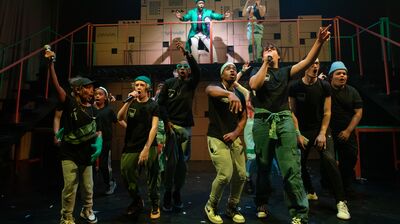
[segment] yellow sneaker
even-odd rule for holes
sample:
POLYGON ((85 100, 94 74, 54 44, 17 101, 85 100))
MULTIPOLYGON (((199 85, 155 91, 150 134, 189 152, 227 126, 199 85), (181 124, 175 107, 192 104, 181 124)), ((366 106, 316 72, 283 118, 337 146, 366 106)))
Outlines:
POLYGON ((318 197, 316 193, 314 192, 313 194, 309 193, 307 195, 308 200, 310 200, 314 201, 318 200, 318 197))

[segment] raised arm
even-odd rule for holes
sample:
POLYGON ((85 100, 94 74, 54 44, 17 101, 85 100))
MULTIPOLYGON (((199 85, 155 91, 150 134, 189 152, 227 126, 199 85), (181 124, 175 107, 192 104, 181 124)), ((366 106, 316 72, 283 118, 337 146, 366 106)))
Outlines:
POLYGON ((309 52, 306 57, 306 58, 296 64, 292 66, 290 73, 291 76, 297 74, 298 74, 311 66, 315 61, 318 56, 323 45, 330 37, 330 32, 328 31, 331 26, 331 24, 324 28, 320 27, 319 30, 318 36, 314 44, 309 52))
POLYGON ((54 63, 53 62, 49 62, 49 68, 50 74, 52 81, 53 84, 58 94, 58 98, 61 102, 65 102, 66 97, 66 93, 64 89, 63 89, 59 83, 56 72, 54 67, 54 63))
POLYGON ((246 2, 243 8, 242 12, 242 16, 244 17, 248 15, 249 0, 246 0, 246 2))
POLYGON ((269 65, 270 67, 268 60, 265 60, 263 57, 263 63, 261 67, 254 76, 251 77, 249 81, 250 88, 253 90, 257 90, 259 89, 263 86, 265 79, 267 76, 269 65))
MULTIPOLYGON (((261 0, 260 2, 259 0, 257 4, 257 0, 256 3, 259 9, 260 15, 262 17, 264 17, 266 13, 267 7, 266 9, 266 5, 264 7, 264 5, 261 4, 261 0)), ((266 4, 267 4, 266 1, 265 4, 266 4)))

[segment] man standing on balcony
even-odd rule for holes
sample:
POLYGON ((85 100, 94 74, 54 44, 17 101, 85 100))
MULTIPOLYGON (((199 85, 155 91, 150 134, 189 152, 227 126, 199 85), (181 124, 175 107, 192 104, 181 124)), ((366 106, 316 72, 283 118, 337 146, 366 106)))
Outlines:
MULTIPOLYGON (((212 19, 217 20, 222 20, 226 18, 230 17, 230 12, 228 11, 223 14, 216 13, 212 10, 205 8, 205 0, 195 0, 197 7, 193 9, 189 10, 187 14, 182 16, 181 12, 177 10, 175 14, 177 18, 181 21, 192 21, 191 29, 188 35, 188 39, 186 43, 186 50, 192 53, 193 57, 198 61, 198 50, 199 40, 201 40, 209 52, 211 51, 210 46, 210 23, 212 19), (201 23, 197 21, 203 21, 201 23)), ((214 46, 212 50, 213 62, 218 62, 216 51, 214 46)))
POLYGON ((347 71, 348 71, 343 62, 337 61, 332 63, 331 67, 328 73, 331 81, 332 93, 332 111, 331 122, 332 134, 334 142, 334 147, 338 153, 339 167, 343 182, 345 193, 349 196, 352 192, 351 184, 354 178, 354 168, 357 161, 357 153, 358 147, 354 130, 358 124, 362 117, 362 110, 363 102, 357 90, 351 86, 347 85, 348 76, 347 71))
POLYGON ((253 61, 262 62, 262 42, 263 32, 264 28, 262 22, 257 20, 263 20, 266 13, 266 6, 261 4, 261 0, 257 0, 252 4, 250 6, 250 0, 247 0, 243 9, 242 14, 243 17, 248 15, 249 23, 248 21, 247 28, 248 49, 249 55, 249 61, 253 61))

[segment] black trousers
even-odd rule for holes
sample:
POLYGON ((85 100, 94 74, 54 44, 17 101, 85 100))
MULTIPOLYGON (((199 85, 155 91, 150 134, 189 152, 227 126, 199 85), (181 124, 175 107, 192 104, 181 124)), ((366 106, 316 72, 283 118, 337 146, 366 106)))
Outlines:
MULTIPOLYGON (((345 199, 344 191, 343 187, 341 174, 337 165, 335 156, 334 143, 330 129, 328 128, 326 135, 326 149, 318 150, 320 157, 321 175, 326 181, 333 193, 337 202, 342 201, 345 199)), ((311 177, 308 171, 307 164, 308 157, 311 150, 314 149, 316 150, 314 144, 315 140, 319 133, 319 129, 315 130, 302 131, 302 135, 309 139, 309 142, 305 149, 300 151, 302 152, 301 159, 301 167, 302 177, 305 189, 307 193, 314 193, 315 191, 312 182, 311 177)))

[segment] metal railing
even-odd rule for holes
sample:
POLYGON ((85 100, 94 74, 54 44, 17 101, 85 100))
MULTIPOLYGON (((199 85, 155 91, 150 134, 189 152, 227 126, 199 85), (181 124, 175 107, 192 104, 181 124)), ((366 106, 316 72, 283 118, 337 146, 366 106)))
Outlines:
MULTIPOLYGON (((347 19, 339 16, 334 18, 310 19, 271 19, 263 21, 259 21, 266 25, 271 24, 295 23, 296 31, 294 32, 296 36, 294 45, 287 48, 299 49, 303 44, 301 40, 302 31, 301 22, 308 21, 320 21, 323 26, 333 23, 332 37, 330 41, 331 45, 333 45, 333 49, 329 49, 330 59, 343 60, 347 60, 344 45, 351 39, 352 49, 351 60, 356 60, 359 68, 359 73, 362 77, 365 74, 364 67, 365 54, 363 54, 362 47, 361 35, 367 35, 376 38, 379 42, 382 50, 385 79, 386 94, 390 96, 391 88, 389 74, 387 51, 388 44, 400 49, 400 43, 393 40, 377 32, 372 31, 370 26, 366 28, 347 19), (344 25, 349 25, 356 32, 343 29, 344 25), (354 47, 354 37, 356 41, 356 57, 354 47)), ((99 27, 123 27, 125 24, 96 24, 86 23, 69 33, 47 44, 56 45, 62 41, 67 40, 69 57, 68 62, 68 77, 71 77, 74 64, 74 58, 78 54, 75 50, 75 46, 86 46, 85 59, 87 68, 91 68, 94 64, 96 57, 96 32, 99 27), (78 33, 84 33, 84 37, 80 37, 83 41, 76 37, 78 33)), ((19 115, 20 95, 24 71, 24 64, 31 58, 41 53, 43 49, 39 48, 11 64, 0 69, 0 76, 2 76, 11 69, 19 67, 19 72, 18 87, 16 101, 16 112, 15 121, 17 124, 20 120, 19 115)), ((180 25, 190 26, 192 22, 170 22, 142 23, 136 22, 141 26, 163 26, 163 30, 167 31, 169 46, 173 43, 174 39, 180 35, 173 34, 173 26, 180 25)), ((213 63, 213 50, 215 30, 214 26, 221 23, 228 25, 249 22, 246 20, 226 20, 222 21, 210 21, 210 58, 209 62, 213 63)), ((141 55, 145 50, 142 45, 146 41, 142 40, 138 45, 138 49, 131 50, 141 55)), ((47 74, 45 96, 48 97, 49 76, 47 74)), ((124 41, 126 51, 130 51, 128 37, 124 41)), ((296 58, 301 58, 303 52, 297 51, 296 58)), ((179 37, 186 38, 185 33, 179 37)), ((174 63, 170 57, 169 64, 174 63)), ((398 61, 392 60, 392 64, 398 61)))

